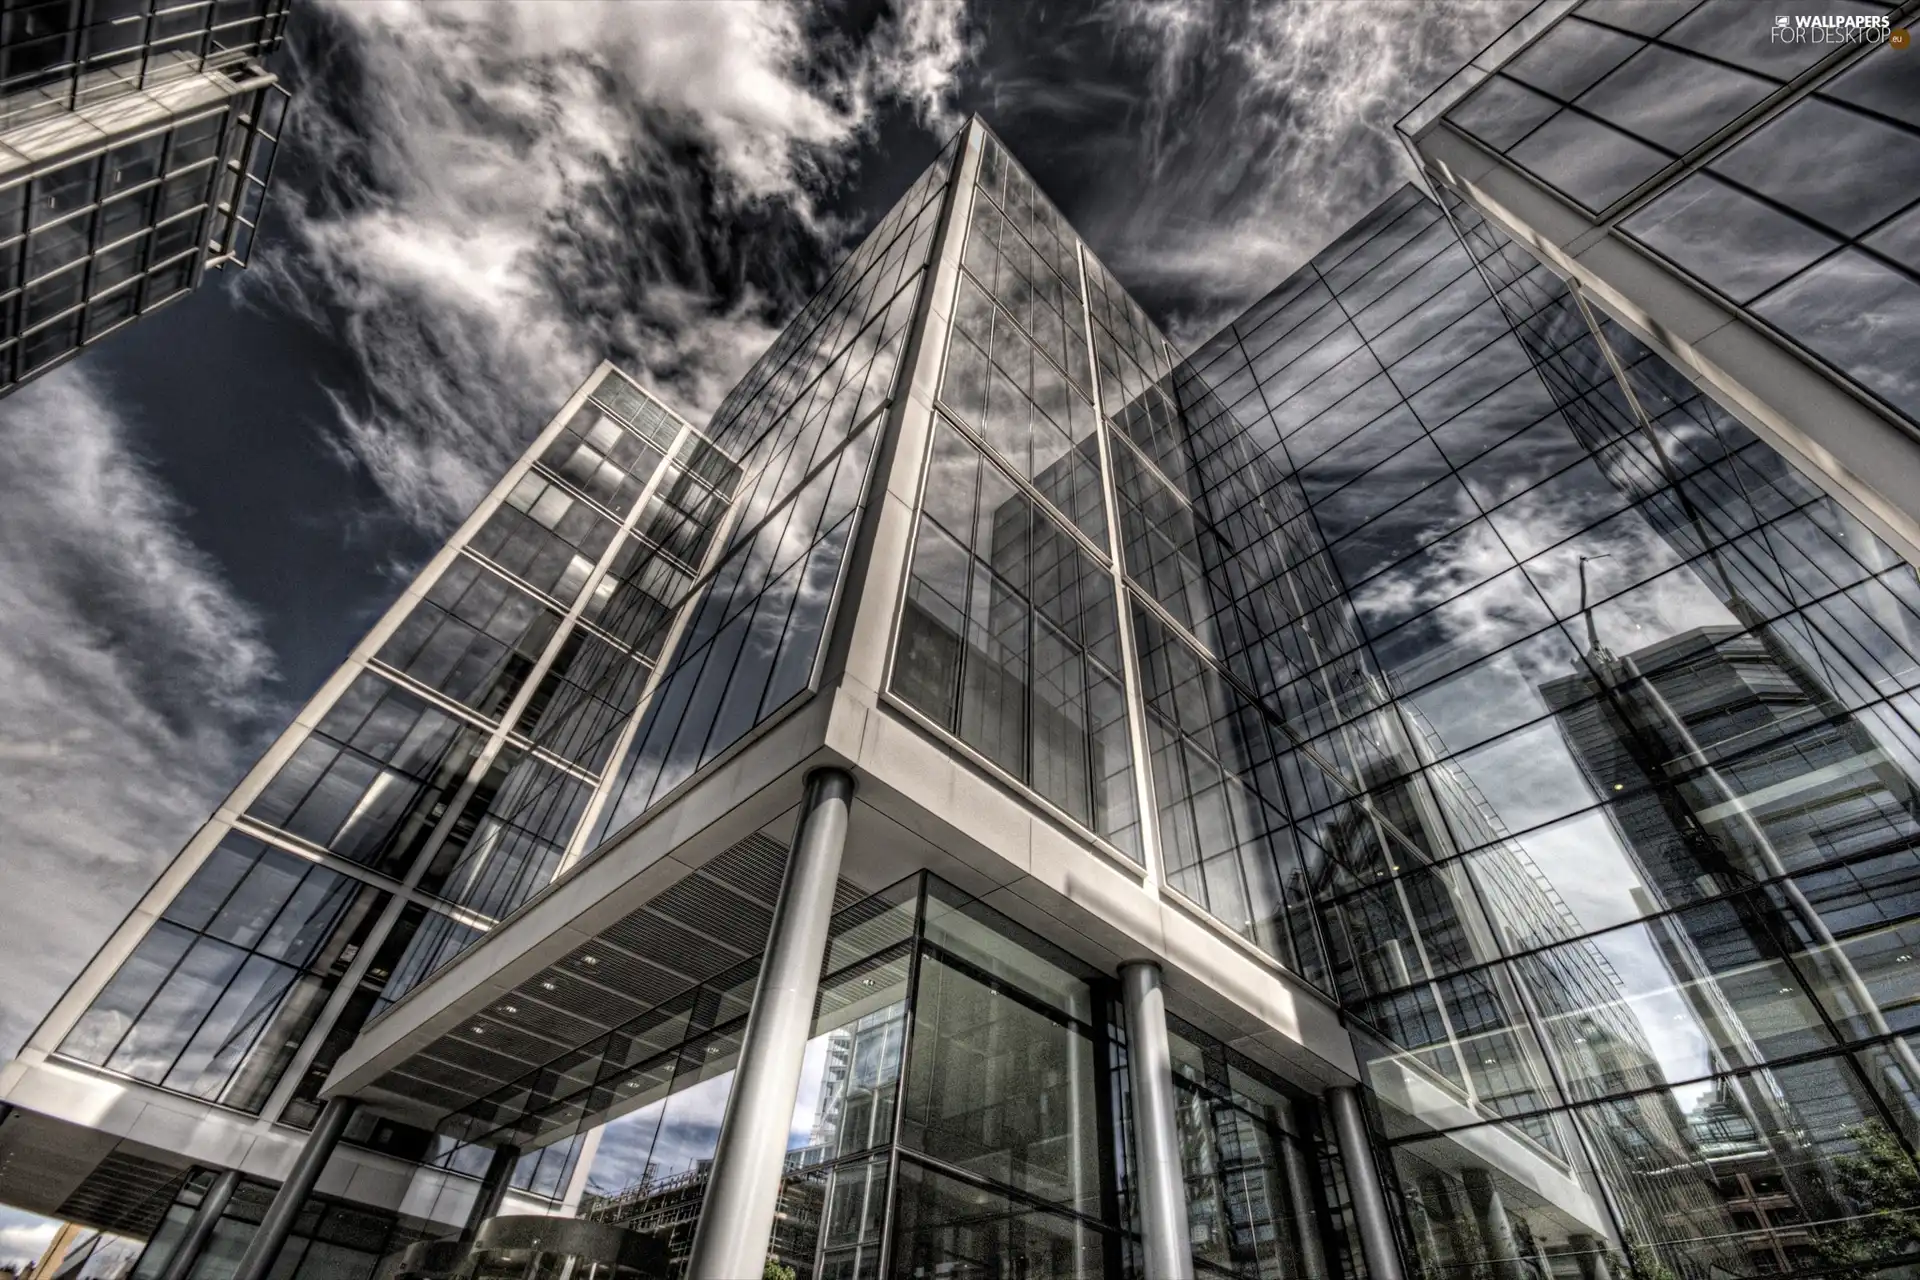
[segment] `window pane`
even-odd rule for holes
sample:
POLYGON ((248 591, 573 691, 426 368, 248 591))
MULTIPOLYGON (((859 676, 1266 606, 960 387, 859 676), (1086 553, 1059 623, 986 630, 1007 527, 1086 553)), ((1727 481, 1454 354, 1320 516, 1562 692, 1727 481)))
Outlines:
POLYGON ((99 1065, 107 1060, 150 999, 195 940, 192 932, 163 923, 155 925, 63 1041, 60 1053, 99 1065))
POLYGON ((1826 253, 1837 243, 1831 237, 1738 191, 1706 174, 1696 174, 1666 191, 1622 224, 1631 235, 1735 300, 1746 301, 1826 253))
POLYGON ((939 1275, 1004 1275, 1007 1259, 1020 1259, 1020 1274, 1033 1280, 1098 1280, 1106 1274, 1108 1243, 1104 1235, 1075 1220, 1009 1200, 1006 1196, 952 1179, 907 1160, 901 1163, 901 1184, 897 1206, 894 1275, 902 1280, 939 1275))
POLYGON ((1798 103, 1712 163, 1712 170, 1771 198, 1841 234, 1857 236, 1920 196, 1920 136, 1848 108, 1813 98, 1798 103))
POLYGON ((1565 109, 1511 150, 1511 157, 1592 211, 1600 211, 1663 167, 1668 160, 1664 154, 1612 128, 1565 109))
POLYGON ((1776 87, 1767 80, 1673 50, 1649 45, 1577 99, 1577 105, 1632 134, 1678 154, 1690 148, 1770 93, 1776 87))
POLYGON ((1909 357, 1920 341, 1920 282, 1852 249, 1826 259, 1757 304, 1754 310, 1887 400, 1910 418, 1920 419, 1920 364, 1909 357))
POLYGON ((1086 1032, 1046 1013, 931 954, 922 960, 902 1141, 910 1147, 1027 1194, 1093 1214, 1098 1214, 1098 1147, 1094 1107, 1095 1082, 1092 1043, 1086 1032))

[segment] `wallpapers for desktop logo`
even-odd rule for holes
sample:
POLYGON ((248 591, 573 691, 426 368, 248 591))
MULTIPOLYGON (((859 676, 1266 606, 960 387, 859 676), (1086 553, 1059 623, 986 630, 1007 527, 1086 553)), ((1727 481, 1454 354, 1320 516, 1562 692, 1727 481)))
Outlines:
POLYGON ((1888 15, 1799 14, 1801 15, 1776 15, 1770 34, 1773 43, 1798 44, 1888 44, 1897 48, 1908 47, 1908 32, 1904 29, 1894 30, 1888 15))

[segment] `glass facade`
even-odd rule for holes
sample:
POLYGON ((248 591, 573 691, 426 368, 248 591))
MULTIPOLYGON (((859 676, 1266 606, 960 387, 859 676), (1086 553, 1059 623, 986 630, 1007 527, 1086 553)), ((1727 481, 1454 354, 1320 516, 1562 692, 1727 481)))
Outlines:
POLYGON ((0 131, 47 120, 135 90, 156 89, 197 73, 229 69, 275 50, 282 39, 291 0, 24 0, 8 7, 0 26, 0 131))
POLYGON ((177 1091, 257 1112, 354 953, 362 946, 389 894, 239 834, 229 834, 199 869, 60 1046, 62 1054, 177 1091))
MULTIPOLYGON (((618 371, 606 371, 556 423, 353 660, 337 693, 323 694, 243 790, 239 815, 215 820, 198 840, 212 846, 57 1048, 64 1059, 304 1128, 318 1116, 318 1091, 335 1059, 373 1017, 477 940, 582 852, 677 610, 708 558, 737 468, 718 450, 618 371)), ((379 1148, 425 1150, 426 1135, 377 1137, 370 1119, 353 1136, 379 1148)))
MULTIPOLYGON (((1888 1280, 1920 1271, 1920 990, 1911 973, 1920 932, 1920 577, 1826 492, 1435 175, 1435 199, 1409 184, 1184 359, 977 120, 949 145, 698 432, 611 372, 561 417, 289 741, 58 1049, 70 1062, 307 1125, 329 1068, 363 1028, 551 883, 831 678, 821 658, 842 597, 893 622, 879 707, 1027 806, 1171 919, 1203 928, 1355 1047, 1369 1135, 1405 1272, 1422 1280, 1718 1280, 1776 1274, 1888 1280), (878 458, 897 459, 905 540, 877 591, 843 581, 878 458), (894 413, 907 375, 932 396, 894 413)), ((1132 1277, 1144 1273, 1133 1060, 1115 978, 922 871, 834 916, 789 1136, 771 1259, 798 1277, 1132 1277)), ((1584 2, 1451 111, 1449 122, 1761 317, 1898 412, 1906 352, 1869 370, 1767 308, 1829 265, 1881 253, 1912 199, 1899 158, 1868 193, 1837 149, 1830 183, 1739 167, 1745 137, 1844 108, 1893 129, 1920 81, 1891 74, 1890 48, 1781 52, 1724 4, 1584 2), (1764 280, 1717 276, 1676 229, 1767 266, 1732 216, 1653 218, 1687 184, 1720 183, 1827 239, 1764 280)), ((501 1143, 524 1150, 519 1180, 586 1217, 661 1232, 684 1264, 709 1182, 782 863, 763 834, 733 847, 762 878, 744 890, 709 863, 560 958, 389 1072, 446 1116, 436 1132, 354 1139, 469 1174, 501 1143)), ((1225 1045, 1227 980, 1203 1000, 1172 987, 1173 1106, 1187 1233, 1199 1275, 1364 1280, 1366 1216, 1313 1085, 1225 1045)), ((1818 288, 1821 304, 1877 325, 1876 293, 1818 288)), ((1274 1031, 1246 1008, 1240 1048, 1274 1031)))
MULTIPOLYGON (((414 1240, 401 1215, 388 1208, 373 1209, 341 1198, 314 1196, 303 1213, 279 1259, 280 1275, 324 1276, 331 1280, 373 1280, 386 1257, 414 1240)), ((187 1280, 225 1280, 233 1275, 251 1237, 272 1202, 275 1186, 262 1180, 243 1179, 232 1193, 187 1280)), ((167 1206, 137 1262, 116 1274, 123 1280, 160 1280, 213 1181, 213 1173, 200 1170, 187 1179, 167 1206)), ((102 1274, 98 1280, 117 1280, 113 1274, 102 1274)))
POLYGON ((180 5, 147 0, 38 0, 8 7, 0 17, 0 393, 70 357, 75 351, 199 286, 206 268, 248 262, 283 124, 287 94, 258 63, 282 41, 288 0, 208 0, 180 5))
MULTIPOLYGON (((1417 1275, 1452 1276, 1858 1274, 1901 1262, 1920 1242, 1899 1223, 1920 1199, 1912 1156, 1920 1082, 1907 1019, 1916 807, 1912 689, 1920 674, 1920 592, 1913 569, 1723 410, 1455 199, 1445 210, 1409 186, 1178 366, 1111 277, 1082 249, 1103 441, 1061 432, 1042 466, 1030 452, 1074 414, 1041 415, 1014 374, 994 416, 1001 332, 1017 309, 994 307, 970 262, 963 276, 892 673, 892 693, 999 772, 1088 827, 1052 790, 1061 749, 1033 635, 1068 628, 1027 586, 1041 541, 1072 545, 1084 671, 1119 671, 1103 614, 1108 524, 1077 499, 1106 470, 1145 736, 1161 883, 1337 1000, 1361 1047, 1407 1258, 1417 1275)), ((1259 1274, 1259 1207, 1219 1210, 1209 1188, 1259 1131, 1210 1131, 1185 1073, 1183 1139, 1196 1254, 1259 1274)), ((988 140, 982 183, 1024 179, 988 140)))
MULTIPOLYGON (((1023 1258, 1017 1275, 1095 1280, 1139 1272, 1121 1210, 1125 1053, 1114 982, 939 880, 921 875, 856 904, 835 916, 792 1124, 771 1259, 803 1278, 1003 1274, 1007 1258, 1023 1258)), ((564 1139, 585 1124, 604 1124, 578 1215, 665 1234, 677 1268, 691 1245, 759 962, 756 958, 674 998, 454 1115, 444 1129, 475 1145, 442 1153, 449 1165, 483 1163, 487 1145, 564 1139)), ((1322 1191, 1305 1170, 1291 1101, 1278 1080, 1192 1027, 1178 1028, 1182 1137, 1198 1270, 1205 1274, 1284 1278, 1299 1274, 1301 1233, 1318 1231, 1322 1191)))
POLYGON ((843 563, 866 495, 868 471, 896 383, 959 140, 954 139, 843 263, 723 402, 705 431, 715 455, 740 459, 727 493, 738 492, 723 548, 697 588, 686 631, 668 662, 600 832, 610 836, 814 686, 820 648, 840 593, 843 563))
POLYGON ((965 222, 962 262, 935 427, 890 688, 902 702, 1134 863, 1141 860, 1139 809, 1094 396, 1089 321, 1077 236, 999 143, 983 133, 976 181, 955 209, 965 222))
POLYGON ((1768 23, 1784 16, 1791 31, 1808 19, 1878 17, 1900 28, 1894 6, 1863 0, 1780 3, 1758 17, 1736 0, 1646 5, 1590 0, 1545 32, 1445 116, 1449 122, 1813 355, 1914 425, 1920 422, 1920 382, 1908 353, 1920 337, 1920 287, 1915 250, 1920 242, 1920 103, 1909 54, 1889 40, 1856 43, 1784 39, 1768 23))
POLYGON ((219 90, 201 94, 201 113, 185 121, 161 123, 115 145, 29 176, 25 165, 10 174, 6 161, 7 134, 0 133, 0 392, 66 358, 76 350, 197 287, 207 267, 247 261, 287 103, 285 93, 270 83, 230 94, 219 90))

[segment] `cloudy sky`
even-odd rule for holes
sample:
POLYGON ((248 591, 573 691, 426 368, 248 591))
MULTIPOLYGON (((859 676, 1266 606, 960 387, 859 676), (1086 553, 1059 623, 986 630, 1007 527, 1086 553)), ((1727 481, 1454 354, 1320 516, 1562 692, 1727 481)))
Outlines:
POLYGON ((0 434, 12 447, 0 487, 0 900, 13 925, 0 1011, 0 1054, 9 1053, 187 835, 578 379, 609 352, 700 418, 971 110, 984 113, 1101 256, 1182 344, 1200 339, 1410 176, 1391 123, 1524 8, 1501 0, 1300 0, 1250 7, 1200 3, 916 3, 902 11, 835 5, 302 0, 279 65, 298 97, 256 263, 0 403, 0 434))

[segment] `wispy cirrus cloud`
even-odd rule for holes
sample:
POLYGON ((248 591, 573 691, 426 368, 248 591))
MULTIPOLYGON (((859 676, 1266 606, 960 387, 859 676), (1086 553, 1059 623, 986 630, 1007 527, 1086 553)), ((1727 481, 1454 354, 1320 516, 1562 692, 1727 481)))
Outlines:
POLYGON ((271 655, 259 636, 257 618, 180 529, 180 511, 149 467, 135 454, 109 392, 78 366, 69 366, 17 392, 0 405, 0 437, 8 442, 9 464, 0 475, 0 663, 0 811, 8 815, 0 852, 0 898, 13 922, 58 922, 32 929, 33 945, 9 947, 6 1000, 0 1003, 0 1054, 10 1053, 229 786, 277 705, 271 655))
POLYGON ((340 335, 358 358, 364 385, 338 394, 336 447, 370 472, 401 512, 430 530, 452 524, 523 444, 530 429, 603 353, 619 356, 697 416, 709 410, 803 300, 850 233, 823 200, 885 103, 904 107, 931 129, 956 125, 949 86, 968 52, 959 4, 910 4, 853 40, 799 5, 678 3, 384 4, 355 0, 317 7, 294 52, 300 100, 281 210, 281 245, 262 254, 251 283, 340 335))
POLYGON ((1149 90, 1139 109, 1138 173, 1128 200, 1105 205, 1103 236, 1118 247, 1113 264, 1126 280, 1166 299, 1170 338, 1184 350, 1204 339, 1414 175, 1392 126, 1403 114, 1530 8, 1533 0, 1371 0, 1367 4, 1288 0, 1248 7, 1215 1, 1115 0, 1100 12, 1114 39, 1142 64, 1149 90))

